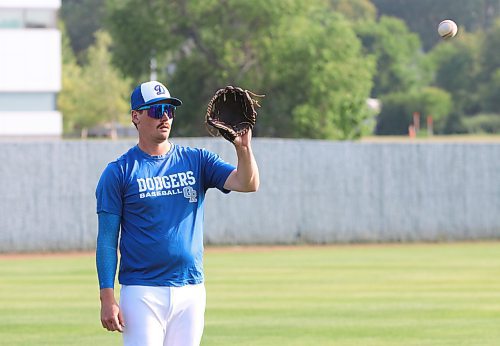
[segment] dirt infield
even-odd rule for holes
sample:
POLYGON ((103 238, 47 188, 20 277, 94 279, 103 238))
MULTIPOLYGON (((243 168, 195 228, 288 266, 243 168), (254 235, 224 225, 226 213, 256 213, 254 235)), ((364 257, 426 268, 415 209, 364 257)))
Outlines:
MULTIPOLYGON (((95 256, 95 252, 91 251, 74 251, 70 252, 37 252, 29 253, 31 252, 15 253, 0 253, 0 260, 4 260, 15 259, 15 260, 24 259, 62 258, 75 257, 82 257, 95 256)), ((267 245, 258 246, 209 246, 205 247, 205 253, 225 253, 248 252, 263 252, 283 250, 289 250, 294 248, 317 247, 312 245, 301 245, 297 246, 291 245, 288 246, 282 245, 271 246, 267 245)), ((332 247, 334 245, 328 245, 332 247)))
MULTIPOLYGON (((339 244, 317 245, 304 245, 252 245, 238 246, 234 245, 222 246, 205 246, 205 253, 227 253, 250 252, 262 252, 290 250, 297 249, 325 247, 338 248, 349 246, 366 246, 369 244, 355 244, 343 245, 339 244)), ((29 253, 31 252, 15 253, 0 253, 0 260, 19 259, 28 259, 59 258, 95 256, 95 252, 91 251, 72 251, 70 252, 37 252, 29 253)), ((373 244, 372 246, 382 246, 381 244, 373 244)), ((392 246, 389 243, 383 246, 392 246)))
MULTIPOLYGON (((460 244, 485 243, 493 243, 497 241, 490 241, 476 242, 472 241, 468 242, 418 243, 360 243, 338 244, 302 244, 280 245, 231 245, 223 246, 219 245, 215 246, 205 246, 205 254, 216 253, 235 253, 242 252, 249 253, 277 251, 290 251, 308 249, 329 248, 338 250, 351 248, 390 248, 404 246, 415 247, 451 246, 460 244)), ((95 251, 72 251, 70 252, 42 252, 4 253, 0 253, 0 260, 12 260, 54 258, 87 257, 91 257, 95 256, 95 251)))

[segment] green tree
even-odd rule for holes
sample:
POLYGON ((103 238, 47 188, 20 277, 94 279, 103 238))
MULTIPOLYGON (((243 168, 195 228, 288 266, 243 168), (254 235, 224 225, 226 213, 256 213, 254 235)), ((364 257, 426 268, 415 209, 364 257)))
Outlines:
MULTIPOLYGON (((186 8, 193 1, 187 0, 164 1, 158 0, 147 1, 135 0, 124 1, 118 0, 108 0, 107 27, 114 41, 113 52, 113 59, 117 66, 127 75, 138 81, 150 73, 150 64, 153 57, 159 58, 162 53, 169 51, 173 54, 180 52, 181 48, 188 50, 190 42, 188 32, 193 20, 190 15, 186 15, 186 8)), ((199 11, 198 7, 194 7, 193 12, 199 11)), ((193 33, 199 34, 196 27, 193 33)))
POLYGON ((416 113, 420 114, 420 121, 423 128, 427 121, 427 117, 431 116, 436 124, 435 128, 439 131, 445 126, 446 120, 450 114, 452 109, 452 102, 450 94, 444 90, 433 87, 427 87, 408 93, 393 93, 382 96, 382 109, 377 123, 376 132, 379 135, 401 135, 408 134, 408 128, 413 122, 413 114, 416 113))
POLYGON ((330 0, 330 3, 333 10, 343 14, 347 18, 355 22, 366 21, 374 21, 376 18, 377 12, 376 8, 370 0, 330 0))
POLYGON ((500 17, 491 29, 486 32, 481 52, 481 65, 480 80, 481 84, 480 89, 480 98, 484 106, 484 111, 491 112, 500 113, 500 61, 500 17))
POLYGON ((481 58, 481 77, 483 81, 488 81, 494 74, 496 70, 500 68, 500 17, 495 22, 494 26, 491 29, 486 31, 485 34, 484 45, 482 45, 481 58))
POLYGON ((411 32, 402 20, 392 17, 382 16, 377 22, 371 21, 361 23, 356 26, 356 31, 362 42, 365 54, 372 55, 376 58, 377 65, 372 94, 373 97, 379 97, 385 94, 403 91, 410 91, 427 83, 427 78, 426 71, 422 66, 422 57, 420 41, 417 35, 411 32))
POLYGON ((267 135, 284 137, 290 136, 314 138, 350 139, 359 137, 367 132, 363 127, 368 117, 366 100, 369 96, 374 65, 373 60, 362 56, 360 43, 348 22, 338 15, 320 9, 305 16, 299 15, 282 18, 281 24, 273 32, 274 36, 261 44, 262 51, 269 55, 264 59, 267 70, 265 82, 270 97, 278 101, 269 105, 273 118, 262 118, 263 123, 267 125, 267 135))
POLYGON ((253 91, 266 94, 255 133, 262 136, 316 136, 320 138, 352 138, 361 135, 366 118, 365 99, 369 96, 374 65, 371 59, 363 57, 360 44, 349 23, 333 11, 329 2, 322 0, 287 0, 272 2, 266 0, 242 1, 238 0, 216 1, 186 0, 170 1, 167 6, 163 0, 147 1, 131 0, 125 3, 117 1, 111 3, 110 22, 115 44, 116 62, 124 71, 133 75, 136 79, 145 78, 149 71, 152 56, 159 62, 159 77, 186 103, 179 109, 174 135, 201 135, 206 133, 201 120, 211 95, 219 88, 228 84, 238 85, 253 91))
POLYGON ((130 106, 129 107, 130 87, 131 83, 121 75, 117 69, 112 65, 111 60, 110 47, 112 42, 111 37, 106 31, 97 31, 95 35, 96 39, 95 44, 89 47, 87 51, 87 62, 83 68, 82 79, 85 85, 80 91, 81 96, 86 102, 86 109, 85 116, 79 119, 79 125, 82 127, 90 127, 99 124, 114 124, 118 123, 129 124, 131 120, 127 116, 130 106))
POLYGON ((63 113, 65 133, 84 132, 89 128, 96 125, 122 123, 129 123, 130 119, 126 116, 129 108, 128 100, 130 91, 130 83, 120 75, 116 68, 111 65, 111 56, 109 49, 111 42, 111 37, 105 32, 99 30, 96 34, 96 43, 88 48, 86 56, 86 64, 80 68, 73 56, 67 39, 64 40, 63 49, 63 87, 59 97, 59 108, 63 113))
POLYGON ((468 31, 472 32, 477 30, 489 28, 493 22, 494 18, 500 15, 500 0, 438 0, 372 0, 381 15, 395 16, 404 20, 412 32, 418 33, 423 43, 423 47, 425 51, 430 50, 433 46, 442 40, 437 33, 437 26, 440 21, 444 19, 454 19, 459 26, 459 31, 465 28, 468 31))
POLYGON ((471 115, 480 111, 482 106, 479 100, 478 81, 480 70, 480 53, 482 45, 481 33, 472 33, 462 32, 460 35, 452 40, 443 40, 428 53, 426 59, 432 66, 434 73, 432 84, 447 91, 452 95, 455 113, 467 115, 471 115))
POLYGON ((58 96, 57 103, 58 108, 63 117, 63 133, 66 134, 73 132, 76 126, 78 119, 84 115, 85 110, 82 98, 80 97, 79 92, 82 86, 82 70, 77 62, 70 44, 70 39, 65 28, 64 23, 60 22, 59 24, 59 28, 62 34, 62 88, 58 96))
POLYGON ((469 117, 463 119, 463 126, 467 133, 487 133, 496 134, 500 133, 500 113, 495 114, 479 114, 469 117))
POLYGON ((67 33, 70 38, 72 48, 74 53, 77 57, 79 62, 81 62, 88 47, 95 43, 94 33, 98 30, 103 29, 104 25, 104 20, 106 12, 105 0, 65 0, 61 2, 60 17, 66 24, 67 29, 67 33))
POLYGON ((487 111, 494 112, 500 115, 500 68, 497 68, 492 75, 491 79, 487 85, 484 91, 482 96, 485 103, 485 108, 487 111))

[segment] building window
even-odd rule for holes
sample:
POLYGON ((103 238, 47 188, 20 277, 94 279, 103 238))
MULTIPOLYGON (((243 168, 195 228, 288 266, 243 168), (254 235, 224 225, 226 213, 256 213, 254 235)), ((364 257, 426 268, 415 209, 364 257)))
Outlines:
POLYGON ((0 92, 0 112, 5 112, 28 111, 32 112, 39 111, 52 111, 56 110, 56 94, 48 92, 46 93, 42 92, 38 93, 27 92, 23 93, 9 92, 0 92))
POLYGON ((0 28, 6 28, 10 29, 23 28, 23 10, 19 9, 0 9, 0 28))
POLYGON ((25 11, 25 28, 56 28, 56 13, 54 10, 42 9, 29 9, 25 11))
POLYGON ((57 16, 56 10, 52 9, 12 9, 0 8, 0 28, 9 29, 36 28, 56 28, 57 16))

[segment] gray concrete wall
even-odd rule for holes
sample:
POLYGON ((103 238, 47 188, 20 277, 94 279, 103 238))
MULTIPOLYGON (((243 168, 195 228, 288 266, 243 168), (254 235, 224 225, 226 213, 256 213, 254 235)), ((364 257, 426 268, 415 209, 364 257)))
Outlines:
MULTIPOLYGON (((206 202, 205 237, 208 244, 278 244, 352 242, 438 241, 500 239, 500 143, 359 143, 304 140, 266 139, 255 138, 253 144, 261 175, 261 187, 258 193, 248 194, 232 193, 226 196, 215 190, 209 191, 206 202)), ((105 165, 134 145, 135 141, 95 141, 1 142, 0 158, 0 252, 72 250, 94 249, 96 235, 95 186, 105 165)), ((177 144, 207 148, 218 153, 229 162, 236 163, 233 146, 221 138, 182 138, 173 140, 177 144)))

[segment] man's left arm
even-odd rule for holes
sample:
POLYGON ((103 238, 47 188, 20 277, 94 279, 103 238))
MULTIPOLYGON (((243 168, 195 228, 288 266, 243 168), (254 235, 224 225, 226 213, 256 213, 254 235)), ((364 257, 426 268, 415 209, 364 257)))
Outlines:
POLYGON ((235 147, 238 161, 237 163, 237 167, 228 177, 223 187, 228 190, 242 192, 254 192, 258 190, 260 184, 259 171, 255 158, 252 151, 251 142, 252 134, 250 129, 248 132, 236 138, 233 143, 235 147))

